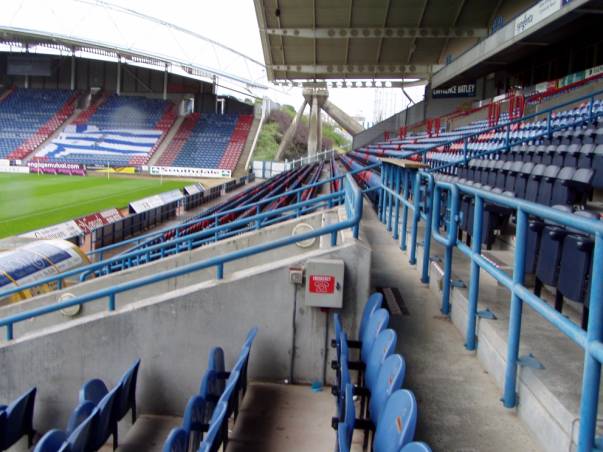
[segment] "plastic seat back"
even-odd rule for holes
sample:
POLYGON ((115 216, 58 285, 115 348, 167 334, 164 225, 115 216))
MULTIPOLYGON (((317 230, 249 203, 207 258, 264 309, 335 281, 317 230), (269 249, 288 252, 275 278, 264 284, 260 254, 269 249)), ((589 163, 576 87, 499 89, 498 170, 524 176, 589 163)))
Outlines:
POLYGON ((362 317, 359 328, 359 333, 358 337, 361 339, 371 317, 376 310, 381 308, 383 303, 383 295, 378 292, 373 292, 369 297, 364 307, 362 317))
POLYGON ((91 446, 91 434, 94 423, 97 422, 98 414, 98 409, 95 408, 91 414, 78 425, 72 433, 70 433, 66 441, 69 446, 71 452, 87 452, 92 449, 91 446))
POLYGON ((121 393, 118 399, 114 412, 116 416, 116 421, 122 420, 129 410, 132 410, 132 423, 134 423, 136 419, 136 396, 137 376, 141 360, 139 358, 124 374, 118 384, 121 388, 121 393))
POLYGON ((98 405, 98 416, 92 430, 91 437, 92 447, 95 449, 100 449, 107 440, 117 429, 117 423, 113 415, 113 409, 117 401, 120 394, 120 387, 115 387, 104 397, 98 405))
POLYGON ((100 379, 92 379, 85 382, 80 390, 79 395, 79 402, 89 401, 96 405, 100 402, 105 395, 109 392, 104 382, 100 379))
POLYGON ((59 429, 54 429, 47 432, 38 442, 35 447, 34 452, 51 452, 66 451, 67 449, 63 448, 64 444, 67 439, 67 434, 59 429))
POLYGON ((217 406, 210 423, 208 431, 204 439, 199 448, 199 452, 216 452, 222 443, 223 426, 226 419, 227 405, 225 402, 220 402, 217 406))
POLYGON ((29 447, 31 446, 34 433, 33 424, 33 415, 35 400, 37 389, 33 387, 14 401, 4 410, 4 421, 0 423, 0 450, 7 449, 18 441, 22 436, 27 435, 29 447))
POLYGON ((432 452, 431 448, 425 443, 423 442, 411 442, 404 446, 400 449, 400 452, 432 452))
POLYGON ((69 435, 85 420, 93 413, 96 408, 96 405, 89 401, 83 401, 78 404, 71 414, 68 421, 66 433, 69 435))
POLYGON ((170 432, 164 444, 162 451, 165 452, 188 452, 188 442, 187 435, 184 429, 180 428, 173 428, 170 432))
POLYGON ((417 405, 414 395, 409 390, 398 390, 393 393, 387 401, 377 426, 374 438, 374 450, 381 452, 397 452, 405 445, 413 439, 416 427, 417 413, 417 405))
POLYGON ((381 308, 375 311, 368 322, 367 327, 361 339, 362 343, 361 354, 361 358, 364 363, 368 362, 368 358, 374 342, 381 331, 388 327, 389 319, 389 314, 386 310, 381 308))
POLYGON ((375 385, 371 392, 371 396, 369 408, 370 417, 374 424, 378 425, 380 416, 387 401, 391 394, 402 387, 404 381, 406 368, 404 359, 398 354, 393 354, 386 359, 380 369, 375 385))
POLYGON ((376 384, 377 378, 381 367, 386 358, 394 352, 397 341, 397 334, 391 329, 386 329, 379 334, 374 343, 366 363, 365 376, 365 386, 372 392, 376 384))
POLYGON ((182 422, 182 428, 187 433, 188 443, 193 445, 193 449, 196 449, 199 444, 200 435, 203 431, 203 426, 206 422, 206 412, 205 399, 200 395, 195 395, 189 399, 184 414, 182 422))

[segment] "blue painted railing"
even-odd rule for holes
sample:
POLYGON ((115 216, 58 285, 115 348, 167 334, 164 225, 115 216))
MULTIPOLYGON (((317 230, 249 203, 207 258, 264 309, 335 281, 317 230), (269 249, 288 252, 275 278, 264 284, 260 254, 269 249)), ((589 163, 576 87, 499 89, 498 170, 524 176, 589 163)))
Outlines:
MULTIPOLYGON (((594 99, 603 95, 603 90, 599 90, 589 94, 575 98, 573 100, 557 104, 544 110, 496 125, 485 128, 475 132, 468 133, 461 138, 456 137, 431 146, 418 148, 411 145, 404 145, 404 150, 396 151, 384 151, 383 155, 392 157, 407 158, 418 155, 422 156, 423 161, 427 161, 427 153, 448 147, 459 142, 463 142, 463 160, 443 164, 432 168, 433 171, 439 170, 465 163, 470 159, 508 150, 510 147, 519 145, 544 137, 550 137, 554 133, 582 123, 591 123, 599 117, 603 115, 603 111, 594 112, 594 99), (547 129, 534 137, 518 139, 511 141, 510 135, 513 127, 534 119, 546 117, 547 129), (471 140, 490 132, 506 132, 505 143, 495 150, 475 151, 470 151, 468 147, 471 140), (589 101, 588 115, 575 119, 575 121, 568 124, 555 126, 553 124, 555 112, 583 101, 589 101)), ((371 151, 361 150, 357 152, 367 152, 372 153, 371 151)))
POLYGON ((0 299, 23 291, 44 285, 61 289, 66 279, 75 277, 82 281, 92 274, 100 275, 129 268, 182 252, 189 251, 201 245, 220 240, 252 230, 256 230, 279 222, 298 217, 318 208, 335 206, 340 203, 344 194, 343 190, 301 201, 302 192, 312 188, 318 188, 335 180, 344 180, 346 175, 339 176, 303 186, 253 203, 225 211, 215 213, 208 217, 216 226, 150 246, 114 256, 110 258, 29 283, 8 289, 0 292, 0 299), (265 212, 260 211, 272 202, 287 196, 296 196, 296 202, 287 206, 265 212), (221 218, 228 215, 255 209, 256 214, 221 225, 219 223, 221 218))
POLYGON ((6 340, 14 339, 13 328, 14 324, 74 306, 86 304, 104 298, 108 299, 108 309, 113 312, 116 308, 116 295, 128 291, 204 269, 216 267, 216 279, 222 279, 224 275, 224 267, 226 263, 306 240, 330 234, 332 246, 337 245, 337 235, 339 231, 352 228, 354 238, 358 238, 359 225, 362 217, 363 201, 363 194, 349 173, 343 176, 342 191, 327 195, 333 198, 343 198, 347 214, 347 219, 336 223, 327 225, 312 231, 283 238, 232 252, 224 255, 193 263, 163 272, 123 283, 91 293, 75 297, 75 298, 23 312, 0 319, 0 327, 6 327, 6 340))
MULTIPOLYGON (((509 197, 467 186, 435 181, 431 173, 411 171, 384 162, 382 168, 382 186, 379 210, 379 217, 396 239, 398 234, 406 234, 405 221, 398 232, 398 219, 401 205, 414 210, 415 218, 423 220, 426 229, 423 255, 422 282, 429 282, 427 273, 430 259, 430 242, 432 238, 444 247, 442 301, 441 312, 447 316, 450 312, 451 275, 454 247, 471 260, 465 345, 468 350, 476 350, 476 330, 480 272, 485 271, 510 292, 511 296, 503 402, 505 407, 512 408, 517 404, 516 388, 522 313, 524 303, 585 351, 580 408, 580 418, 578 451, 583 452, 595 450, 595 431, 600 388, 601 366, 603 362, 603 271, 603 222, 565 213, 553 208, 523 200, 509 197), (541 218, 594 237, 594 246, 588 306, 590 311, 586 331, 548 304, 524 285, 526 244, 529 216, 541 218), (486 204, 494 204, 508 209, 516 215, 516 234, 513 273, 509 274, 494 265, 481 254, 484 210, 486 204), (472 197, 474 201, 472 240, 471 247, 457 241, 460 218, 460 195, 472 197), (409 199, 409 190, 400 180, 412 180, 412 199, 409 199), (445 227, 445 233, 441 232, 442 223, 445 227)), ((414 263, 417 243, 416 232, 411 237, 410 263, 414 263)), ((413 231, 418 227, 413 223, 413 231)))

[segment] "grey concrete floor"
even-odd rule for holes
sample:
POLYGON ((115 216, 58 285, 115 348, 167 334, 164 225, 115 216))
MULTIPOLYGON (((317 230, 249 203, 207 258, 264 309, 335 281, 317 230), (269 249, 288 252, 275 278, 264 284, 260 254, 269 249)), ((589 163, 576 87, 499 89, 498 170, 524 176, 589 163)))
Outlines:
POLYGON ((485 372, 474 354, 465 350, 463 337, 449 320, 441 315, 438 308, 440 301, 428 287, 421 284, 416 269, 408 264, 408 256, 402 252, 371 209, 365 209, 363 224, 364 237, 372 247, 372 284, 376 287, 398 287, 409 312, 408 316, 391 317, 390 326, 398 332, 398 352, 402 354, 406 362, 407 372, 404 387, 413 391, 417 399, 419 416, 416 439, 426 441, 436 451, 480 452, 495 451, 535 451, 540 449, 528 430, 515 413, 504 409, 499 401, 501 394, 492 377, 485 372))

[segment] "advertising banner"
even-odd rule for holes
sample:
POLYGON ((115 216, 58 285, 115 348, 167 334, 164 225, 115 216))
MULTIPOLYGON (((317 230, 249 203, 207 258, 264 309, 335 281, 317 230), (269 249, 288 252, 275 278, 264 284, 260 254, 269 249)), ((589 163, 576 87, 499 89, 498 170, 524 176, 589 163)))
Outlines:
POLYGON ((562 4, 560 0, 542 0, 515 19, 515 29, 514 36, 519 35, 533 26, 547 18, 549 16, 561 9, 562 4))
POLYGON ((20 237, 25 237, 41 239, 69 239, 75 237, 80 236, 84 233, 73 220, 71 220, 66 222, 31 231, 20 235, 20 237))
POLYGON ((226 169, 204 168, 173 167, 152 166, 148 169, 150 174, 156 176, 188 177, 209 178, 231 178, 231 171, 226 169))
POLYGON ((4 166, 0 164, 0 173, 20 173, 25 174, 30 172, 30 171, 29 167, 25 166, 4 166))
POLYGON ((432 89, 432 98, 436 99, 439 98, 447 98, 470 97, 474 97, 476 92, 476 86, 475 82, 472 83, 452 86, 446 89, 432 89))

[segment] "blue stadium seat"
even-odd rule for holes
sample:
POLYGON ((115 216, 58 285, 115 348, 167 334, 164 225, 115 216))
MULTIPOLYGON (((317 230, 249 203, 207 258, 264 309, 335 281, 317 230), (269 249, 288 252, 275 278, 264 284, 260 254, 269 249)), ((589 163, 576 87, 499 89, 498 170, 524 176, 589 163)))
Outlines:
POLYGON ((91 437, 94 424, 98 420, 99 411, 95 408, 90 415, 86 418, 70 433, 65 442, 68 446, 70 452, 88 452, 95 449, 90 448, 91 437))
POLYGON ((393 393, 389 398, 384 408, 375 431, 374 444, 374 448, 375 452, 398 452, 403 446, 412 441, 416 429, 417 413, 417 406, 415 398, 412 392, 401 389, 393 393))
POLYGON ((393 354, 386 359, 381 367, 373 389, 371 391, 371 396, 369 406, 369 415, 374 424, 377 425, 384 407, 391 394, 402 387, 404 381, 406 368, 404 359, 399 354, 393 354))
POLYGON ((61 430, 57 429, 54 429, 47 432, 37 443, 34 449, 34 452, 58 452, 60 451, 65 452, 69 451, 69 446, 65 445, 67 438, 67 434, 61 430))
POLYGON ((188 444, 187 435, 185 430, 181 428, 173 428, 170 432, 164 444, 162 451, 165 452, 188 452, 189 449, 188 444))
POLYGON ((432 451, 430 447, 425 443, 421 442, 411 442, 401 448, 399 452, 430 452, 432 451))
POLYGON ((375 340, 371 351, 366 362, 366 369, 364 374, 365 386, 370 389, 374 388, 376 384, 380 369, 386 358, 394 352, 397 341, 397 334, 391 329, 386 329, 379 333, 379 334, 375 340))
POLYGON ((205 425, 209 422, 206 418, 206 408, 205 399, 200 395, 195 395, 190 398, 185 409, 182 424, 182 428, 186 433, 188 439, 187 444, 198 445, 205 429, 205 425))
POLYGON ((373 345, 379 333, 385 329, 389 322, 389 314, 386 309, 380 308, 374 312, 369 321, 361 339, 362 342, 361 347, 361 358, 364 363, 368 362, 369 355, 373 345))
POLYGON ((205 437, 199 448, 199 452, 217 452, 222 442, 224 434, 224 427, 226 418, 227 406, 227 402, 221 402, 217 405, 209 425, 209 428, 205 437))
POLYGON ((31 447, 35 431, 33 427, 33 414, 37 389, 32 387, 0 412, 4 413, 0 417, 0 450, 5 450, 12 446, 24 436, 27 436, 29 448, 31 447))

